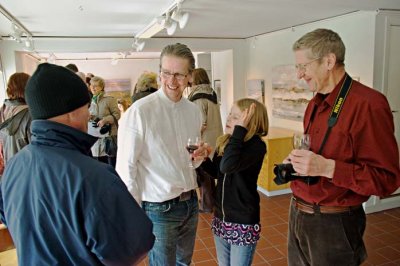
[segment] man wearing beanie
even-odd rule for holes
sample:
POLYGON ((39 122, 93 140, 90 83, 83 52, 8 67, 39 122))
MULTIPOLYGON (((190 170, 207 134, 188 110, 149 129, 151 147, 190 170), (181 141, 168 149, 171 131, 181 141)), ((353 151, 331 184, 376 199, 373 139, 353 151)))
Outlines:
POLYGON ((0 188, 0 219, 8 227, 17 250, 19 265, 132 265, 138 263, 153 246, 152 224, 131 195, 113 168, 109 165, 97 161, 90 156, 90 148, 97 139, 86 133, 89 117, 88 105, 90 101, 86 85, 77 75, 64 67, 45 63, 40 65, 30 79, 25 90, 25 97, 33 119, 31 126, 32 142, 10 160, 5 170, 0 188))

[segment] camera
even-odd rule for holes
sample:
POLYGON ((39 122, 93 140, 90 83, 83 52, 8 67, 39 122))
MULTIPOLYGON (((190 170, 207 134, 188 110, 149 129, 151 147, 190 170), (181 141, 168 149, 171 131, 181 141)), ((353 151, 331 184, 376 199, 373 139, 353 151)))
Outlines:
POLYGON ((319 177, 309 176, 304 176, 298 175, 296 174, 292 164, 288 163, 289 164, 276 164, 273 170, 275 175, 275 177, 273 181, 278 185, 286 184, 287 183, 294 180, 300 180, 309 185, 313 185, 317 183, 319 181, 319 177))
POLYGON ((109 124, 105 124, 105 125, 101 127, 99 131, 101 135, 102 134, 105 134, 111 131, 111 125, 109 124))
MULTIPOLYGON (((102 134, 102 135, 107 133, 111 131, 111 126, 110 124, 106 124, 100 128, 99 133, 102 134)), ((98 128, 99 126, 98 127, 98 123, 100 120, 101 119, 97 117, 92 120, 92 125, 94 128, 98 128)))

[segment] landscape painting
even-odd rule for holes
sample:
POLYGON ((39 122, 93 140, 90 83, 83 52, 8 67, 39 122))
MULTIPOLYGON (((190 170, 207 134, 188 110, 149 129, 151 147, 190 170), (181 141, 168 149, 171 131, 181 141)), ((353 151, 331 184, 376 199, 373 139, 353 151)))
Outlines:
POLYGON ((304 81, 297 78, 295 68, 293 65, 282 65, 280 66, 276 66, 272 68, 272 101, 273 105, 272 110, 272 114, 274 117, 298 121, 303 121, 304 113, 308 103, 313 98, 313 93, 309 91, 308 86, 304 81))
POLYGON ((129 79, 107 79, 109 80, 105 80, 105 90, 106 94, 112 96, 117 99, 125 99, 129 104, 131 101, 131 80, 129 79))

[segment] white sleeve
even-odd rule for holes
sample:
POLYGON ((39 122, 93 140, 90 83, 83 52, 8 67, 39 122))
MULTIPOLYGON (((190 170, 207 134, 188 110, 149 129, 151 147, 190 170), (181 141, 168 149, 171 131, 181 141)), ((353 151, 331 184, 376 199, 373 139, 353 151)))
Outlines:
POLYGON ((142 122, 137 109, 130 108, 119 121, 118 136, 118 146, 117 157, 116 170, 127 187, 128 190, 138 203, 141 206, 141 189, 138 183, 137 165, 143 145, 143 135, 142 122))

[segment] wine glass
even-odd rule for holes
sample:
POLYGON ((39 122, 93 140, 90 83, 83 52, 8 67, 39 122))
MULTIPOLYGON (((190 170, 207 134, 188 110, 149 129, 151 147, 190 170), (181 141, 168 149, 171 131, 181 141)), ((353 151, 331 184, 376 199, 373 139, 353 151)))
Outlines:
POLYGON ((189 167, 193 168, 193 156, 192 156, 194 151, 199 147, 200 138, 198 137, 189 137, 187 141, 186 149, 187 149, 189 153, 189 157, 190 161, 189 163, 189 167))
MULTIPOLYGON (((311 139, 309 134, 301 133, 294 133, 293 138, 293 145, 294 149, 309 150, 310 148, 311 143, 311 139)), ((299 176, 303 176, 303 175, 296 173, 291 173, 294 175, 299 176)))
POLYGON ((309 150, 310 148, 311 143, 311 139, 309 134, 301 133, 294 133, 293 138, 293 145, 294 149, 296 149, 309 150))

